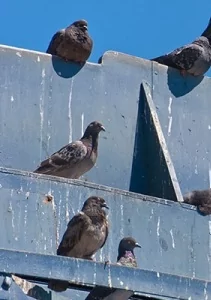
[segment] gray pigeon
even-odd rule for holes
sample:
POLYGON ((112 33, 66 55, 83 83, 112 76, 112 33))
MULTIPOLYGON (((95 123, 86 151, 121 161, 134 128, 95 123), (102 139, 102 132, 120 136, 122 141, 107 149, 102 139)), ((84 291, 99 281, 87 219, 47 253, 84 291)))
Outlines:
MULTIPOLYGON (((79 258, 87 259, 92 261, 92 256, 101 248, 103 247, 107 239, 108 233, 108 223, 106 214, 104 208, 109 209, 104 199, 100 197, 92 196, 85 201, 81 212, 74 216, 69 222, 60 244, 57 251, 57 255, 79 258)), ((58 292, 65 291, 68 287, 68 282, 66 281, 50 280, 48 286, 51 289, 58 292)))
POLYGON ((53 154, 47 159, 42 162, 40 166, 33 173, 38 173, 68 178, 77 179, 92 168, 95 164, 97 159, 98 153, 98 136, 101 131, 105 131, 105 129, 101 123, 94 121, 88 125, 82 138, 78 141, 70 143, 62 148, 58 151, 53 154))
POLYGON ((211 214, 211 189, 206 189, 208 190, 197 190, 190 192, 185 195, 184 196, 184 202, 191 205, 197 206, 198 209, 202 214, 207 215, 211 214))
MULTIPOLYGON (((137 267, 137 264, 136 259, 134 253, 134 248, 137 247, 141 248, 141 246, 131 237, 125 237, 120 241, 119 245, 117 261, 117 264, 120 265, 128 267, 137 267)), ((85 300, 126 300, 133 295, 133 292, 128 290, 123 290, 119 289, 96 286, 90 293, 85 300)))
POLYGON ((66 61, 70 61, 77 62, 82 64, 86 62, 90 55, 93 47, 93 42, 88 33, 88 24, 86 20, 80 20, 76 21, 65 29, 58 31, 52 38, 48 48, 46 52, 50 54, 59 56, 66 61))
POLYGON ((211 41, 210 37, 201 36, 192 43, 177 49, 172 52, 162 56, 155 58, 151 59, 151 60, 180 70, 181 74, 184 75, 188 73, 194 76, 199 76, 203 75, 207 72, 211 65, 211 41))

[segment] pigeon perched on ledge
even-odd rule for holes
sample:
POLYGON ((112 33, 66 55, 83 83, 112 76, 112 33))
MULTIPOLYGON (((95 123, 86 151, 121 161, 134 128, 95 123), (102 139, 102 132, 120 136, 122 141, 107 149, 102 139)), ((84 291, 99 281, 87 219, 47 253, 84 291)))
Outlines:
MULTIPOLYGON (((92 256, 101 248, 103 247, 107 239, 108 235, 108 223, 106 214, 104 208, 109 209, 104 199, 100 197, 92 196, 87 199, 84 203, 83 207, 80 213, 74 216, 69 222, 60 244, 57 251, 57 255, 79 258, 87 259, 92 260, 92 256)), ((48 286, 51 289, 58 292, 65 291, 68 287, 69 283, 66 281, 50 280, 48 286)))
POLYGON ((192 43, 185 46, 179 48, 165 55, 155 58, 151 59, 151 60, 167 66, 175 68, 179 70, 183 76, 188 73, 194 76, 199 76, 203 75, 207 72, 211 65, 211 39, 203 36, 201 36, 192 43))
POLYGON ((58 151, 53 154, 47 159, 42 162, 40 166, 33 173, 38 173, 68 178, 77 179, 92 168, 95 164, 97 159, 98 153, 98 138, 100 131, 105 131, 104 127, 100 122, 94 121, 88 125, 82 138, 78 141, 70 143, 62 148, 58 151))
POLYGON ((90 55, 93 47, 93 42, 91 38, 88 33, 88 24, 86 20, 80 20, 75 22, 66 28, 59 31, 55 33, 51 40, 46 52, 50 54, 58 56, 67 61, 77 62, 82 64, 86 62, 90 55))
MULTIPOLYGON (((136 259, 134 253, 134 248, 139 247, 137 248, 141 248, 141 246, 131 237, 125 237, 120 241, 119 245, 117 261, 117 264, 128 267, 137 267, 137 264, 136 259)), ((97 286, 93 288, 93 289, 90 293, 86 298, 85 300, 126 300, 133 295, 133 292, 128 290, 123 290, 119 289, 111 288, 97 286)))
POLYGON ((190 192, 185 195, 184 196, 184 202, 191 205, 197 206, 198 209, 202 214, 207 215, 211 214, 211 189, 206 189, 208 190, 197 190, 190 192))

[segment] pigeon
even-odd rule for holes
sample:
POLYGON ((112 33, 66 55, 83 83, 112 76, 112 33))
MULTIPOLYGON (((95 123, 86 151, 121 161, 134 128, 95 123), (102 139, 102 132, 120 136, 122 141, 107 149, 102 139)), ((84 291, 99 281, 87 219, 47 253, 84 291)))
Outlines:
POLYGON ((51 40, 46 52, 50 54, 55 55, 60 57, 66 61, 70 61, 82 64, 86 62, 90 55, 93 47, 93 42, 91 38, 88 33, 88 24, 86 20, 78 20, 66 28, 59 31, 55 33, 51 40))
POLYGON ((209 37, 201 36, 190 44, 186 45, 175 50, 165 55, 155 58, 151 59, 151 61, 155 61, 162 64, 178 69, 183 76, 188 73, 194 76, 202 76, 207 72, 211 65, 211 38, 209 37))
MULTIPOLYGON (((141 248, 141 246, 136 242, 134 238, 130 237, 125 237, 120 241, 119 245, 117 261, 117 265, 120 265, 128 267, 137 267, 137 264, 136 259, 134 253, 134 248, 136 247, 141 248)), ((133 292, 128 290, 123 290, 119 289, 97 286, 93 288, 93 289, 90 293, 85 300, 116 300, 120 299, 122 300, 126 300, 133 295, 133 292)))
POLYGON ((197 206, 198 210, 204 215, 208 215, 211 214, 211 189, 206 189, 208 190, 197 190, 190 192, 185 195, 184 196, 184 202, 188 204, 197 206))
POLYGON ((95 164, 97 159, 98 153, 98 136, 101 131, 105 131, 104 127, 100 122, 94 121, 88 125, 82 138, 78 141, 72 142, 65 146, 45 160, 41 162, 40 166, 33 172, 36 173, 45 174, 74 179, 77 179, 92 168, 95 164))
MULTIPOLYGON (((107 239, 109 230, 107 218, 104 208, 109 209, 104 199, 100 197, 92 196, 85 201, 82 209, 80 213, 76 214, 69 222, 60 244, 57 251, 57 255, 64 256, 86 259, 90 260, 94 259, 92 257, 99 249, 103 247, 107 239)), ((65 291, 68 287, 68 282, 66 281, 50 280, 48 286, 52 290, 58 292, 65 291)))

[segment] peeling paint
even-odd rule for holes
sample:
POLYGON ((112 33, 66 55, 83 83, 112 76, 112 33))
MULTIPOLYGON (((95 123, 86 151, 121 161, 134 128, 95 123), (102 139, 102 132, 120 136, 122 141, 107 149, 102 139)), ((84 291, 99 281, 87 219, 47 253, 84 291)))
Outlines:
POLYGON ((168 116, 169 120, 168 127, 168 136, 172 135, 171 134, 172 122, 172 116, 168 116))
POLYGON ((84 113, 82 113, 81 116, 81 136, 83 136, 84 130, 84 113))
POLYGON ((198 166, 196 164, 195 167, 194 173, 197 175, 198 173, 198 166))
POLYGON ((172 229, 171 228, 170 232, 172 240, 172 248, 176 249, 175 248, 175 243, 172 229))
POLYGON ((160 234, 160 217, 158 217, 157 228, 157 235, 159 238, 160 234))
POLYGON ((40 109, 40 160, 42 160, 41 158, 42 154, 42 150, 43 136, 43 132, 44 116, 44 100, 45 84, 45 79, 44 81, 45 75, 45 69, 43 69, 42 72, 42 76, 41 85, 42 89, 41 91, 39 107, 40 109))
POLYGON ((157 277, 159 278, 160 277, 160 273, 158 271, 157 273, 157 277))
POLYGON ((211 168, 209 163, 209 186, 211 189, 211 168))
POLYGON ((69 212, 69 189, 66 189, 66 222, 68 223, 70 219, 69 212))
POLYGON ((169 102, 168 109, 168 113, 171 114, 171 109, 172 101, 172 97, 169 97, 169 102))
POLYGON ((208 300, 207 287, 207 282, 205 283, 204 292, 204 300, 208 300))
POLYGON ((72 77, 71 84, 69 98, 68 107, 68 111, 69 127, 69 144, 72 140, 72 114, 71 107, 72 97, 73 83, 73 79, 72 77))
POLYGON ((123 228, 124 220, 124 215, 123 204, 120 205, 121 220, 121 224, 120 233, 122 239, 124 236, 124 226, 123 228))
POLYGON ((16 55, 20 57, 22 57, 20 52, 16 52, 16 55))
POLYGON ((13 94, 11 97, 11 102, 15 101, 14 100, 13 94))
POLYGON ((40 62, 40 57, 38 55, 37 60, 37 62, 40 62))

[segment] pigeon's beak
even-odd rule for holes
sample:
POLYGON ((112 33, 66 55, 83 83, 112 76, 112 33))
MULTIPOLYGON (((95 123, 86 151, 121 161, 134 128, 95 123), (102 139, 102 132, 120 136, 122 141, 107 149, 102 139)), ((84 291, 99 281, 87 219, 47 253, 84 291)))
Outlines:
POLYGON ((105 209, 109 209, 109 208, 106 203, 101 206, 107 208, 105 209))
POLYGON ((106 131, 104 126, 101 126, 101 130, 104 131, 106 131))
POLYGON ((143 248, 137 243, 135 243, 135 247, 139 248, 143 248))
POLYGON ((88 29, 87 25, 83 25, 84 30, 88 30, 88 29))

